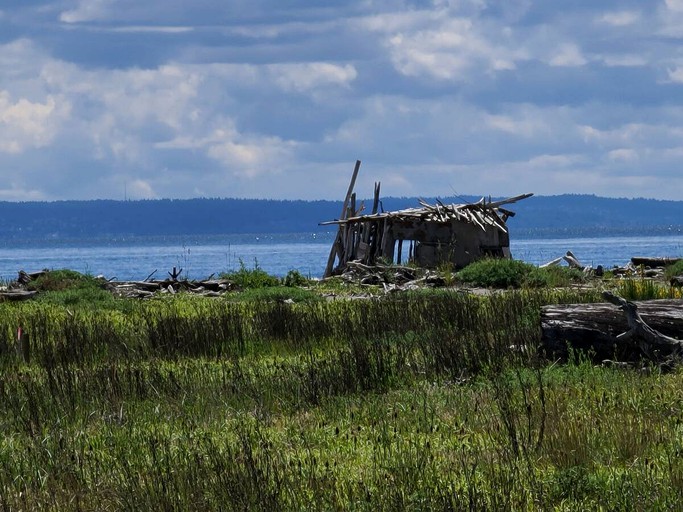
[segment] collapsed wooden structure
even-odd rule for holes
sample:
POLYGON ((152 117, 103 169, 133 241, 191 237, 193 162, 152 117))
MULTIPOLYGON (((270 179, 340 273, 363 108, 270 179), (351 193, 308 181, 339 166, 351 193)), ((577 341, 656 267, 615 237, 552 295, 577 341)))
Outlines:
POLYGON ((434 268, 443 263, 450 263, 456 268, 461 268, 474 261, 486 256, 510 258, 508 229, 506 223, 515 213, 502 207, 529 197, 530 193, 499 201, 483 198, 476 203, 454 204, 445 204, 439 201, 431 205, 420 199, 420 207, 390 212, 380 212, 380 184, 376 182, 372 209, 369 214, 362 215, 364 205, 356 206, 356 196, 353 190, 360 165, 357 161, 341 214, 339 219, 321 223, 321 225, 338 225, 338 232, 331 250, 324 277, 343 271, 350 262, 359 262, 370 266, 380 261, 400 264, 407 260, 425 268, 434 268))

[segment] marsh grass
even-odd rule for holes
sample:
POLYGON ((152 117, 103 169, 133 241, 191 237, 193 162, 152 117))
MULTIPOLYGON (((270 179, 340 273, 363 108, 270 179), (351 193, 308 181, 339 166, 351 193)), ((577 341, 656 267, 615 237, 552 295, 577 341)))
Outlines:
POLYGON ((285 302, 274 300, 231 301, 173 297, 94 310, 83 304, 38 303, 4 304, 0 311, 0 508, 7 510, 529 510, 663 510, 677 507, 683 497, 683 374, 675 372, 663 376, 654 368, 646 374, 594 367, 584 359, 562 367, 537 358, 539 307, 545 303, 597 301, 599 293, 524 289, 480 298, 450 291, 407 294, 383 299, 285 302), (31 361, 23 361, 14 348, 17 325, 31 335, 31 361))
POLYGON ((631 278, 620 282, 617 288, 617 294, 628 300, 676 299, 683 298, 683 289, 671 286, 667 283, 658 282, 651 279, 639 278, 631 278))

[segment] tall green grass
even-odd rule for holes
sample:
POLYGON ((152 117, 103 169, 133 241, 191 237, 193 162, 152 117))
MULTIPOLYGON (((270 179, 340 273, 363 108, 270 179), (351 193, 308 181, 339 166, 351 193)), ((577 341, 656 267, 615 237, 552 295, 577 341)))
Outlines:
POLYGON ((546 303, 600 301, 599 293, 534 289, 476 297, 451 291, 405 294, 381 299, 285 302, 278 300, 232 301, 175 296, 146 301, 125 301, 125 307, 94 309, 84 304, 40 303, 0 304, 0 508, 7 510, 509 510, 665 510, 677 507, 683 497, 682 375, 628 372, 594 367, 585 361, 560 367, 537 357, 540 306, 546 303), (28 333, 32 351, 29 362, 16 349, 16 327, 28 333))

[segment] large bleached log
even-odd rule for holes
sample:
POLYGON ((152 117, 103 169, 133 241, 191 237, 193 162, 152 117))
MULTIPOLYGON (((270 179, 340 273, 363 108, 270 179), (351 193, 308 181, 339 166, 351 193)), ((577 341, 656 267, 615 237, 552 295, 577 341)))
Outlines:
POLYGON ((562 258, 569 264, 570 268, 574 268, 582 270, 584 269, 584 267, 575 256, 571 251, 567 251, 566 255, 562 258))
POLYGON ((564 258, 563 257, 559 257, 557 258, 552 260, 546 263, 539 266, 539 268, 546 268, 560 265, 564 258))
MULTIPOLYGON (((643 352, 637 342, 630 342, 621 334, 633 331, 628 318, 619 308, 609 303, 577 304, 543 306, 541 310, 542 350, 553 357, 565 358, 568 354, 568 345, 577 351, 592 352, 595 359, 635 360, 642 356, 643 352)), ((683 340, 683 300, 653 300, 634 303, 642 321, 663 336, 683 340)), ((655 350, 666 352, 665 348, 659 347, 655 350)))

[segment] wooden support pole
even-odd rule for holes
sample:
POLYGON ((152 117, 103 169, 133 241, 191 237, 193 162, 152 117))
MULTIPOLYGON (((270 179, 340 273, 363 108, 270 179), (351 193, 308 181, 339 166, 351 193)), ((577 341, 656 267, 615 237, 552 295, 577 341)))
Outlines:
POLYGON ((391 225, 390 221, 386 219, 383 230, 381 252, 381 257, 385 258, 390 261, 393 261, 394 256, 394 252, 395 240, 390 231, 391 225))
POLYGON ((372 212, 373 215, 377 213, 378 211, 379 204, 380 198, 380 190, 381 184, 380 182, 376 182, 374 188, 374 194, 372 212))
MULTIPOLYGON (((332 273, 335 259, 338 254, 343 254, 343 247, 340 247, 343 232, 341 224, 338 229, 337 235, 331 249, 323 278, 324 277, 329 277, 332 273)), ((349 201, 353 192, 360 167, 361 161, 357 159, 354 169, 351 180, 342 208, 340 220, 346 219, 346 217, 349 201)), ((343 263, 341 260, 339 264, 343 263)))

